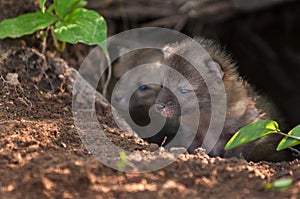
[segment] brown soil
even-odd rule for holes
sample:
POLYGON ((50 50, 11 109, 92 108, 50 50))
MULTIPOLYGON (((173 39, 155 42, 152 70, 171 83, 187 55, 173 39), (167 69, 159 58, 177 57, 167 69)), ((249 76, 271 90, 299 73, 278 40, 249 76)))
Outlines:
MULTIPOLYGON (((69 84, 71 79, 66 71, 68 67, 64 60, 49 52, 45 55, 40 54, 38 49, 27 47, 22 42, 6 40, 0 42, 0 198, 125 198, 243 198, 300 198, 300 161, 273 163, 262 162, 256 163, 248 162, 239 158, 226 159, 218 158, 210 158, 204 155, 182 155, 172 164, 162 169, 146 173, 123 173, 106 166, 96 159, 83 145, 75 127, 72 112, 72 96, 69 84), (264 188, 267 183, 284 177, 292 178, 294 183, 284 192, 264 188), (9 73, 18 74, 18 81, 9 78, 9 73)), ((107 126, 106 136, 114 143, 129 151, 141 151, 145 154, 158 148, 158 146, 147 144, 138 139, 120 132, 112 120, 110 110, 100 104, 96 104, 99 120, 107 126)), ((67 60, 69 65, 78 61, 71 58, 67 60)), ((169 157, 167 152, 158 157, 163 159, 169 157)), ((81 50, 82 46, 76 47, 72 51, 81 50)), ((155 163, 154 159, 144 164, 155 163)))

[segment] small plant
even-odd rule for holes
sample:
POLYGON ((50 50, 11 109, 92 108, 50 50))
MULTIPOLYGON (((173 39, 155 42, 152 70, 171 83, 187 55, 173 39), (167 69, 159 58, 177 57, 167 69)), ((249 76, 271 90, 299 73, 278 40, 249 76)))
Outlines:
POLYGON ((277 180, 272 183, 267 183, 265 186, 266 189, 272 189, 277 190, 283 192, 287 190, 291 185, 293 181, 291 178, 282 178, 277 180))
POLYGON ((119 156, 120 154, 120 159, 122 160, 117 161, 116 165, 120 173, 124 171, 125 168, 128 163, 127 157, 125 152, 124 151, 120 151, 119 156))
POLYGON ((291 130, 288 134, 282 133, 277 122, 272 120, 261 120, 254 122, 242 128, 236 133, 234 135, 228 142, 225 147, 225 151, 247 143, 258 139, 269 134, 275 133, 280 134, 285 136, 278 145, 276 150, 278 151, 283 150, 287 148, 290 148, 299 144, 300 144, 300 125, 297 126, 291 130))
MULTIPOLYGON (((41 11, 24 14, 12 19, 7 19, 0 22, 0 40, 8 37, 13 38, 17 38, 26 35, 32 34, 38 30, 50 29, 56 50, 63 51, 66 42, 73 44, 80 42, 90 45, 95 44, 99 45, 106 39, 107 27, 104 18, 94 11, 82 8, 86 5, 86 1, 82 0, 54 0, 54 3, 46 9, 45 6, 46 0, 41 0, 40 5, 41 11), (61 46, 59 45, 58 40, 62 42, 61 46)), ((102 46, 105 52, 106 46, 102 46)))

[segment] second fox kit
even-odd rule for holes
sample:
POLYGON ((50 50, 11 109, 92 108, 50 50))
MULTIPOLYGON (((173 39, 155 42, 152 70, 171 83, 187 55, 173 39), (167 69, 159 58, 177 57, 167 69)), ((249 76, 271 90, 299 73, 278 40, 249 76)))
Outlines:
MULTIPOLYGON (((159 63, 163 56, 161 49, 140 49, 128 53, 121 57, 113 66, 113 77, 114 81, 118 81, 117 88, 116 85, 111 85, 108 93, 109 93, 112 103, 116 109, 124 118, 131 125, 130 119, 137 125, 146 127, 151 121, 149 115, 149 109, 154 105, 158 93, 161 88, 159 84, 152 83, 146 84, 142 82, 149 80, 149 83, 155 79, 160 83, 160 67, 159 63), (147 70, 137 68, 145 64, 147 64, 147 70), (129 109, 130 115, 124 113, 129 109), (130 93, 133 89, 134 93, 130 93), (129 72, 132 70, 132 73, 129 72), (128 71, 130 74, 127 74, 128 71)), ((168 142, 176 132, 178 127, 177 119, 168 119, 162 129, 154 136, 148 136, 148 134, 152 134, 156 132, 145 132, 133 127, 137 134, 149 142, 161 145, 168 142)))
MULTIPOLYGON (((237 156, 241 153, 247 160, 258 161, 262 160, 271 161, 276 161, 287 160, 292 157, 289 150, 276 152, 276 147, 282 137, 279 135, 269 135, 251 143, 232 149, 228 151, 224 151, 224 147, 227 142, 238 129, 254 121, 261 119, 269 118, 276 119, 268 113, 267 103, 259 105, 260 98, 251 88, 247 83, 240 78, 233 63, 229 57, 210 41, 202 40, 197 40, 210 56, 210 60, 202 54, 194 49, 195 40, 185 40, 179 43, 172 44, 164 48, 165 57, 162 63, 172 68, 165 70, 162 80, 163 84, 169 86, 173 91, 165 87, 160 90, 156 102, 157 111, 167 118, 179 118, 191 115, 189 122, 190 124, 199 123, 199 125, 196 136, 189 148, 190 153, 196 148, 201 146, 209 126, 211 118, 212 100, 214 100, 218 104, 218 98, 212 99, 208 88, 209 87, 204 80, 207 79, 211 81, 222 81, 225 89, 226 97, 226 116, 223 129, 218 140, 209 155, 228 157, 237 156), (200 75, 190 62, 189 62, 182 57, 188 57, 196 62, 196 66, 206 70, 200 75), (189 83, 189 86, 175 75, 174 69, 186 78, 189 83), (200 121, 195 121, 192 116, 199 107, 200 111, 200 121), (197 100, 196 104, 191 102, 192 93, 195 93, 197 100)), ((212 88, 218 96, 218 88, 216 86, 212 88)), ((189 129, 187 125, 185 134, 190 134, 189 129)), ((216 107, 221 111, 221 107, 216 107)))

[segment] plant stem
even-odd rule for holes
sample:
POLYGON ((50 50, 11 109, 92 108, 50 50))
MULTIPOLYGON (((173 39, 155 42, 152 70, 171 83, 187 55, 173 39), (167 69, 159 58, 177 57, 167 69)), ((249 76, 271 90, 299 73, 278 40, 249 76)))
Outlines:
POLYGON ((60 47, 61 52, 63 52, 66 46, 66 42, 62 42, 61 49, 60 47))
POLYGON ((286 134, 282 132, 276 132, 284 136, 295 139, 300 140, 300 137, 287 134, 286 134))
POLYGON ((60 46, 58 41, 54 32, 54 27, 52 26, 51 25, 50 30, 53 41, 53 43, 57 51, 62 52, 64 51, 66 44, 66 42, 63 42, 61 46, 60 46))
POLYGON ((48 27, 45 32, 45 36, 43 37, 42 44, 42 54, 45 54, 47 45, 47 41, 49 29, 49 27, 48 27))
POLYGON ((108 97, 106 96, 107 94, 107 89, 111 79, 112 73, 111 63, 110 58, 107 52, 104 52, 105 55, 107 60, 108 66, 108 74, 107 78, 103 87, 102 93, 104 97, 108 97))

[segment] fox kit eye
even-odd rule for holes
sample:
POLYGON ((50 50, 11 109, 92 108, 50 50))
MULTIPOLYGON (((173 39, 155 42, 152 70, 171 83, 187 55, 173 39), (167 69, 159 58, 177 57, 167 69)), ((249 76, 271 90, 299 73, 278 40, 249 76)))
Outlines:
POLYGON ((172 48, 169 46, 165 46, 162 51, 163 51, 164 57, 165 58, 169 56, 170 56, 172 48))
POLYGON ((180 89, 180 93, 182 94, 186 94, 192 92, 192 90, 186 89, 180 89))
POLYGON ((137 88, 141 91, 144 91, 150 88, 146 85, 142 85, 137 88))

